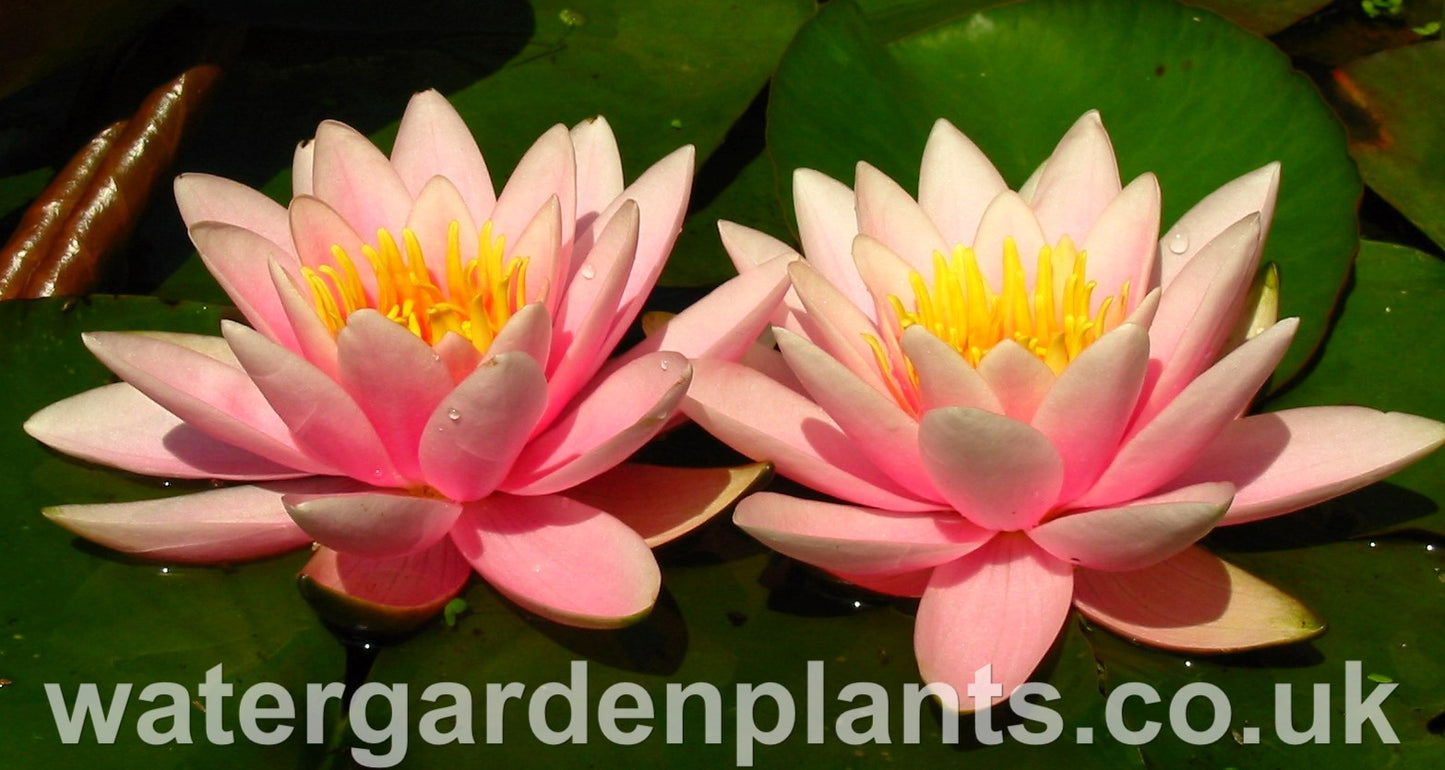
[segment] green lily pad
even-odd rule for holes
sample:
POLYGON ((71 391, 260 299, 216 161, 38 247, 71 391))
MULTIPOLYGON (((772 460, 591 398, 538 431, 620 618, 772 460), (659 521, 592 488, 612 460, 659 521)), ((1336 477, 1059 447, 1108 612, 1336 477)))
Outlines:
POLYGON ((1297 372, 1321 339, 1357 242, 1355 209, 1360 181, 1345 151, 1343 131, 1310 85, 1273 46, 1208 13, 1165 2, 1117 3, 1104 0, 1033 0, 991 8, 904 34, 895 23, 881 31, 851 2, 831 2, 800 32, 779 66, 769 108, 769 142, 786 190, 793 168, 808 167, 851 182, 856 161, 865 159, 913 190, 929 125, 938 117, 949 118, 988 154, 1011 184, 1018 186, 1048 154, 1070 124, 1088 109, 1099 109, 1112 138, 1124 180, 1154 170, 1162 185, 1165 223, 1172 222, 1206 194, 1231 179, 1276 159, 1284 164, 1279 204, 1264 258, 1279 262, 1286 285, 1282 313, 1303 318, 1300 333, 1280 368, 1282 381, 1297 372))
POLYGON ((1339 92, 1359 109, 1344 112, 1351 127, 1350 150, 1367 184, 1402 213, 1438 245, 1445 249, 1445 78, 1445 42, 1436 41, 1385 51, 1356 61, 1336 71, 1335 80, 1339 92))
POLYGON ((1211 11, 1258 35, 1271 35, 1330 5, 1330 0, 1193 0, 1187 4, 1211 11))

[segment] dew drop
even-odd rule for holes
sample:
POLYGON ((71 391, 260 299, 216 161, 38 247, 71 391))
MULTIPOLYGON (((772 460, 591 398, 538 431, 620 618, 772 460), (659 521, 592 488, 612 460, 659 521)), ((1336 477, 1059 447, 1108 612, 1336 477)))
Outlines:
POLYGON ((1190 245, 1188 233, 1182 230, 1177 230, 1169 236, 1167 245, 1170 252, 1174 254, 1183 254, 1188 250, 1190 245))
POLYGON ((447 412, 447 418, 453 422, 456 422, 460 420, 461 414, 459 410, 455 408, 449 408, 447 412))
POLYGON ((590 280, 594 278, 596 274, 595 268, 590 264, 585 264, 580 268, 580 273, 583 278, 590 280))
POLYGON ((662 360, 660 363, 660 368, 665 371, 669 369, 669 362, 666 360, 662 360))

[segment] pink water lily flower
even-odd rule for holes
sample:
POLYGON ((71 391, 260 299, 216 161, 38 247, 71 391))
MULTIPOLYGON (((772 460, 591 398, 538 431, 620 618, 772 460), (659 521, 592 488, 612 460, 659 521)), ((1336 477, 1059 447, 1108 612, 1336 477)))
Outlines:
MULTIPOLYGON (((1160 188, 1150 173, 1121 186, 1112 147, 1097 113, 1081 117, 1022 190, 1013 192, 978 148, 946 121, 936 123, 924 153, 917 200, 872 166, 859 163, 854 190, 811 170, 795 174, 795 203, 805 260, 791 265, 794 293, 777 321, 778 351, 756 347, 743 363, 698 360, 683 411, 745 455, 774 462, 779 472, 845 502, 825 502, 762 492, 742 501, 736 524, 777 550, 873 590, 920 598, 914 648, 923 679, 964 689, 987 664, 1002 700, 1029 678, 1075 607, 1094 622, 1152 646, 1195 651, 1237 650, 1307 638, 1324 626, 1298 602, 1192 544, 1213 528, 1290 512, 1373 482, 1442 445, 1445 427, 1429 419, 1344 405, 1241 416, 1290 343, 1297 320, 1276 321, 1246 304, 1276 196, 1279 167, 1270 165, 1227 184, 1194 207, 1160 240, 1160 188)), ((791 249, 767 235, 724 223, 723 238, 743 274, 791 249)))
POLYGON ((693 374, 685 354, 735 356, 757 335, 788 286, 782 262, 726 284, 656 337, 616 359, 608 359, 657 279, 683 221, 695 159, 691 146, 676 150, 625 187, 615 138, 603 118, 544 132, 497 195, 478 146, 457 112, 435 91, 411 99, 389 157, 345 124, 326 122, 296 151, 291 202, 285 207, 243 185, 206 175, 184 175, 175 182, 179 208, 204 262, 251 325, 224 322, 221 337, 160 333, 90 333, 84 342, 123 381, 83 393, 42 409, 25 424, 30 435, 69 455, 141 474, 247 482, 175 498, 116 504, 57 506, 45 514, 77 534, 121 551, 172 562, 215 563, 262 557, 315 542, 320 546, 302 574, 333 593, 369 605, 431 613, 459 591, 474 571, 512 601, 550 619, 582 626, 615 626, 646 614, 659 592, 660 572, 649 547, 677 536, 724 507, 760 470, 681 470, 619 465, 672 418, 693 374))

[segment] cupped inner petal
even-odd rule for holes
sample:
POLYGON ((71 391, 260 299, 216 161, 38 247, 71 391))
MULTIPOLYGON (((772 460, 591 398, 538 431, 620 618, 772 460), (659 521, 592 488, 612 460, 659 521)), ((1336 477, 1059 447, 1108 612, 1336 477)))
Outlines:
POLYGON ((963 515, 980 526, 996 530, 1020 530, 1034 525, 1057 501, 1064 474, 1063 460, 1045 436, 1024 423, 977 409, 946 407, 925 414, 918 433, 922 460, 940 492, 963 515))
POLYGON ((1064 561, 1101 571, 1123 571, 1143 568, 1175 555, 1207 534, 1223 516, 1234 494, 1233 484, 1212 482, 1185 487, 1166 494, 1140 499, 1123 506, 1068 513, 1041 524, 1030 531, 1029 536, 1045 550, 1064 561))
POLYGON ((461 505, 453 501, 431 497, 368 490, 344 494, 322 495, 292 494, 282 497, 286 510, 293 520, 316 541, 339 552, 372 558, 397 558, 429 548, 445 536, 461 512, 461 505))

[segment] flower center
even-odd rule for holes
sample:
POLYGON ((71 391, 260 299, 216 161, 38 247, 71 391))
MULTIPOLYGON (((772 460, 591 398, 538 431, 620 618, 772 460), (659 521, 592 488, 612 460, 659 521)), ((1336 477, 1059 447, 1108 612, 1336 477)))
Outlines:
MULTIPOLYGON (((949 258, 935 251, 931 286, 917 271, 910 274, 911 306, 894 294, 886 298, 893 311, 894 331, 898 335, 911 326, 920 325, 954 348, 974 367, 999 343, 1010 339, 1038 357, 1057 374, 1091 344, 1123 321, 1130 288, 1126 280, 1116 296, 1108 296, 1091 312, 1095 282, 1086 278, 1087 257, 1066 235, 1054 247, 1041 247, 1031 288, 1014 240, 1006 237, 1003 246, 1003 275, 1001 288, 995 292, 979 268, 973 249, 958 245, 949 258)), ((903 369, 897 372, 880 340, 867 336, 880 369, 899 403, 914 401, 904 391, 904 380, 916 396, 917 380, 911 362, 899 352, 903 369)))
POLYGON ((411 229, 403 229, 400 246, 386 228, 377 231, 378 246, 363 245, 361 251, 375 279, 375 290, 368 290, 353 258, 341 246, 332 246, 332 264, 301 268, 318 315, 334 336, 339 333, 352 313, 368 308, 375 309, 433 346, 449 332, 460 334, 484 353, 502 327, 525 303, 527 257, 504 258, 505 236, 492 234, 492 222, 485 222, 478 235, 477 257, 462 263, 459 224, 453 220, 448 230, 444 281, 434 281, 423 256, 420 244, 411 229))

